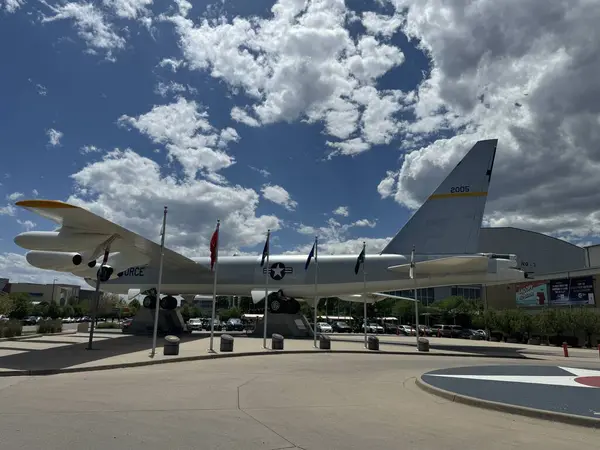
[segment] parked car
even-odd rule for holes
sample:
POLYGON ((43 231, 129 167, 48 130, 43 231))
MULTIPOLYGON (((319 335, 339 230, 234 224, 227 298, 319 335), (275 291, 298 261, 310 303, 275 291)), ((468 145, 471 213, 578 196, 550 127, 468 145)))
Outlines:
POLYGON ((332 326, 325 322, 318 322, 316 326, 317 328, 317 332, 326 333, 331 333, 334 331, 333 330, 332 326))
POLYGON ((133 321, 133 319, 131 318, 127 318, 123 320, 121 324, 121 328, 123 332, 127 332, 131 325, 133 321))
POLYGON ((399 325, 400 333, 406 336, 416 336, 416 330, 412 327, 409 325, 399 325))
MULTIPOLYGON (((376 323, 368 323, 367 326, 367 332, 370 333, 384 333, 384 328, 380 325, 376 323)), ((361 328, 364 332, 364 323, 361 328)))
POLYGON ((345 322, 341 321, 338 321, 333 323, 332 328, 334 332, 345 333, 350 333, 352 332, 352 328, 345 322))
POLYGON ((201 331, 202 329, 202 320, 199 318, 192 318, 188 320, 187 326, 188 330, 193 331, 201 331))
POLYGON ((228 331, 243 331, 244 329, 244 325, 241 320, 242 319, 236 318, 230 318, 227 322, 225 327, 227 332, 228 331))

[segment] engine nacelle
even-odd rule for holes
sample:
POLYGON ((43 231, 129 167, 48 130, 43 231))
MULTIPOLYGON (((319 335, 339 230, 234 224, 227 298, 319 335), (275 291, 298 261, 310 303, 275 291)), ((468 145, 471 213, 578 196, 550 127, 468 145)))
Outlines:
POLYGON ((83 259, 81 254, 72 252, 42 251, 39 251, 31 251, 26 254, 26 259, 32 266, 43 269, 61 271, 71 271, 82 265, 83 259))
MULTIPOLYGON (((127 250, 126 254, 122 252, 110 254, 106 264, 114 269, 115 273, 120 272, 131 267, 142 266, 147 264, 151 261, 149 257, 133 250, 127 250)), ((98 260, 93 260, 81 266, 87 268, 99 268, 102 261, 102 257, 98 260)))
POLYGON ((14 238, 14 243, 23 248, 32 250, 53 251, 59 252, 66 251, 76 251, 80 252, 89 251, 107 240, 111 236, 109 235, 94 233, 70 233, 62 229, 60 232, 36 231, 25 232, 18 235, 14 238))

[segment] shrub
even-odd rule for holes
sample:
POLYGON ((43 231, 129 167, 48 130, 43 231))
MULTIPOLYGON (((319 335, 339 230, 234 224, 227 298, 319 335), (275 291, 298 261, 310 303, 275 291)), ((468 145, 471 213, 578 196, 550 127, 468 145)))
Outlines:
POLYGON ((120 329, 121 327, 121 325, 117 322, 99 322, 96 328, 99 329, 120 329))
POLYGON ((0 338, 5 338, 18 336, 22 336, 22 323, 18 320, 11 320, 7 321, 0 322, 0 338))
POLYGON ((62 332, 62 325, 63 325, 61 320, 55 320, 49 319, 51 320, 41 320, 38 324, 38 333, 42 334, 53 333, 57 333, 62 332))

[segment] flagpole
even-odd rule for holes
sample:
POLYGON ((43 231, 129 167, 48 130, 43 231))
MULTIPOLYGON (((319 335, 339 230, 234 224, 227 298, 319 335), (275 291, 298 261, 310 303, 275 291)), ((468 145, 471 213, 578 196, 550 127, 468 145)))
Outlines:
POLYGON ((270 272, 269 267, 270 245, 269 241, 270 239, 270 228, 267 233, 267 248, 266 263, 265 286, 264 312, 263 329, 263 348, 267 348, 266 340, 267 338, 267 326, 268 300, 268 296, 269 272, 270 272))
POLYGON ((220 220, 217 220, 216 232, 217 240, 215 250, 214 280, 213 281, 213 297, 212 306, 211 323, 210 346, 210 352, 213 353, 214 351, 213 347, 214 333, 214 325, 216 313, 216 302, 217 286, 218 264, 219 238, 219 234, 220 220))
POLYGON ((159 269, 157 289, 155 309, 155 314, 153 332, 153 339, 152 348, 151 352, 150 357, 154 358, 156 351, 157 340, 158 324, 159 315, 160 307, 160 297, 162 278, 163 267, 164 247, 165 236, 166 232, 167 205, 164 208, 160 251, 159 269))
POLYGON ((315 267, 314 290, 314 326, 313 330, 314 342, 314 347, 317 348, 316 341, 317 312, 318 300, 318 242, 318 237, 315 237, 315 242, 314 244, 315 248, 315 252, 314 256, 315 260, 315 267))
POLYGON ((364 326, 364 344, 366 349, 368 347, 367 338, 367 295, 366 272, 366 242, 363 242, 363 248, 364 256, 362 264, 363 266, 363 286, 364 294, 363 292, 364 299, 363 304, 364 326))
POLYGON ((415 247, 413 246, 411 261, 411 264, 413 268, 413 273, 414 286, 415 308, 415 313, 416 333, 417 347, 418 349, 419 337, 419 311, 417 293, 417 285, 416 270, 416 265, 414 261, 415 257, 415 247))

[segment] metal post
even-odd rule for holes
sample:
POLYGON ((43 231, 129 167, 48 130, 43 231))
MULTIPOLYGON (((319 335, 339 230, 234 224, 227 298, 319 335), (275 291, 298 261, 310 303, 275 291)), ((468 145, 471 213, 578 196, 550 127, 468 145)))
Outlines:
POLYGON ((164 206, 163 221, 161 237, 160 257, 158 278, 157 289, 155 311, 154 325, 153 330, 153 339, 152 348, 150 356, 151 358, 155 357, 157 341, 158 323, 160 308, 160 298, 162 277, 163 267, 164 245, 166 230, 167 206, 164 206))
POLYGON ((317 347, 316 343, 317 319, 318 310, 317 312, 318 300, 318 242, 318 237, 315 237, 315 277, 314 284, 315 282, 314 291, 314 326, 313 328, 314 344, 315 349, 317 347))
POLYGON ((90 326, 88 344, 87 349, 92 351, 93 344, 93 340, 94 328, 97 315, 97 311, 100 297, 100 276, 99 278, 100 269, 97 274, 96 285, 94 300, 92 301, 91 322, 90 326))
POLYGON ((214 352, 213 344, 214 338, 214 325, 216 313, 216 304, 217 286, 218 264, 219 237, 220 220, 217 220, 217 226, 216 230, 217 236, 217 241, 215 251, 215 264, 214 269, 213 292, 212 310, 211 317, 211 323, 210 346, 210 352, 214 352))
POLYGON ((267 341, 267 331, 268 299, 268 289, 270 270, 269 262, 270 250, 270 241, 269 243, 270 235, 270 230, 268 230, 267 237, 267 248, 266 263, 265 286, 264 313, 263 322, 263 348, 267 349, 266 339, 267 341))
POLYGON ((418 304, 419 302, 417 296, 417 280, 415 275, 414 279, 414 283, 415 303, 415 313, 416 333, 417 344, 418 346, 419 334, 419 311, 418 304))
POLYGON ((368 345, 367 340, 367 294, 366 271, 366 244, 364 241, 363 244, 364 258, 362 263, 363 265, 363 293, 364 299, 363 303, 364 327, 364 344, 366 349, 368 345))

